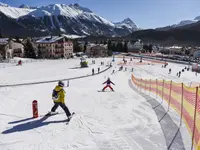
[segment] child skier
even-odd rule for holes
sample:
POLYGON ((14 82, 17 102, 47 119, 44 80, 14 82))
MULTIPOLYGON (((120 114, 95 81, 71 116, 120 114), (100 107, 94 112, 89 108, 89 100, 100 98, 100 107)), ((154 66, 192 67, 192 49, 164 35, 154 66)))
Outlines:
POLYGON ((171 67, 169 70, 169 74, 171 74, 171 67))
POLYGON ((51 110, 50 114, 50 116, 52 112, 53 114, 59 106, 64 110, 68 118, 68 122, 72 117, 72 115, 69 110, 65 104, 65 92, 63 88, 64 87, 64 83, 63 81, 59 81, 58 84, 53 91, 52 98, 54 102, 54 105, 51 110))
POLYGON ((19 60, 17 66, 22 66, 22 62, 23 61, 19 60))
POLYGON ((109 87, 112 91, 114 91, 110 84, 116 85, 109 79, 111 78, 108 78, 107 81, 106 80, 103 84, 107 83, 106 84, 106 85, 102 90, 102 91, 106 91, 104 90, 109 87))

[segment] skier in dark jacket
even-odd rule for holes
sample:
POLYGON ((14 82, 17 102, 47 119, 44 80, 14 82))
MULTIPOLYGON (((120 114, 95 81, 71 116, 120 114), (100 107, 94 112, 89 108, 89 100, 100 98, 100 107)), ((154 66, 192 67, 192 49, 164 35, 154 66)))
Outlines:
POLYGON ((106 81, 102 84, 106 84, 106 85, 102 90, 102 91, 106 91, 104 90, 109 87, 112 91, 114 91, 112 87, 111 88, 111 84, 115 85, 110 79, 109 77, 107 80, 108 81, 106 81))
POLYGON ((169 74, 171 74, 171 67, 169 70, 169 74))

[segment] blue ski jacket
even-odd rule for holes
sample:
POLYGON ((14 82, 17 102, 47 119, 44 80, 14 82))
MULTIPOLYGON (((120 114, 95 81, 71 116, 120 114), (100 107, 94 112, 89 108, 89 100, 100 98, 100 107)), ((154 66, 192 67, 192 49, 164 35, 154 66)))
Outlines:
POLYGON ((106 83, 108 85, 112 84, 115 85, 112 81, 108 80, 103 83, 104 85, 106 83))

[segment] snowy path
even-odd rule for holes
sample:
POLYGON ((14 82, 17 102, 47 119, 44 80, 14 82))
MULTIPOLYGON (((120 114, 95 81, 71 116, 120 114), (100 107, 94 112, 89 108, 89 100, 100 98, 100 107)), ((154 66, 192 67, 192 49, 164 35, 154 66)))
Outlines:
MULTIPOLYGON (((31 103, 33 99, 37 99, 39 103, 39 114, 45 114, 52 106, 51 96, 52 88, 56 85, 52 83, 43 85, 36 85, 32 86, 0 89, 0 131, 2 132, 0 135, 0 149, 7 150, 28 150, 45 150, 63 149, 76 150, 90 149, 109 150, 113 149, 118 150, 144 150, 148 149, 159 150, 166 150, 166 144, 165 139, 155 113, 143 97, 134 92, 128 85, 128 80, 131 76, 130 72, 118 72, 111 76, 112 69, 100 75, 85 79, 74 80, 70 83, 70 87, 66 89, 66 102, 71 111, 75 111, 77 115, 73 119, 67 127, 64 122, 66 118, 65 114, 60 114, 47 119, 39 118, 36 120, 31 119, 32 114, 31 107, 31 103), (98 92, 96 91, 102 89, 102 83, 109 75, 116 85, 114 88, 116 92, 98 92)), ((60 108, 58 111, 63 112, 60 108)))

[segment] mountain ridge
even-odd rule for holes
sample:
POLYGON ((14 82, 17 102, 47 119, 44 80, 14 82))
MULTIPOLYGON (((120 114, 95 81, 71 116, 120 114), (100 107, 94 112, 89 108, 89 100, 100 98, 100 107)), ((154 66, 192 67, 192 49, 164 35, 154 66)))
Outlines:
POLYGON ((21 5, 20 8, 0 6, 0 11, 7 16, 16 20, 16 22, 33 31, 40 32, 44 34, 55 34, 62 33, 66 34, 89 35, 97 35, 118 36, 124 36, 129 34, 137 30, 137 26, 135 24, 132 20, 126 20, 127 24, 123 22, 123 26, 116 25, 110 21, 96 14, 89 9, 81 6, 76 3, 68 5, 64 4, 52 4, 44 6, 39 7, 35 7, 35 9, 26 5, 21 5))
POLYGON ((129 29, 130 29, 131 32, 138 30, 138 28, 136 24, 129 18, 124 19, 123 21, 114 23, 116 26, 120 28, 124 26, 125 27, 129 29))

